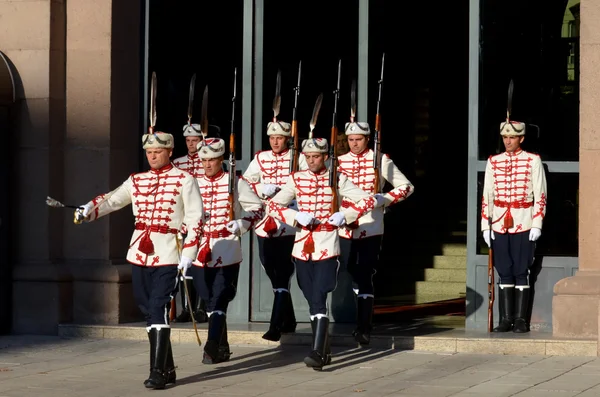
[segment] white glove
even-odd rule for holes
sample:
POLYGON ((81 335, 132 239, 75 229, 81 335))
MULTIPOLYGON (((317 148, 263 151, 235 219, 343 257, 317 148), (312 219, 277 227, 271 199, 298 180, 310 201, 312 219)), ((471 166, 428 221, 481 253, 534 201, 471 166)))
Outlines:
POLYGON ((483 231, 483 237, 488 247, 491 247, 491 243, 490 236, 493 241, 495 238, 494 232, 488 229, 483 231))
POLYGON ((383 194, 378 193, 373 196, 376 202, 375 207, 376 208, 384 207, 386 200, 385 202, 385 198, 383 194))
POLYGON ((541 234, 541 229, 537 228, 533 227, 535 228, 531 228, 529 236, 529 240, 534 242, 538 240, 540 238, 541 234))
POLYGON ((262 188, 262 192, 264 196, 270 197, 274 195, 278 192, 279 188, 277 185, 273 184, 263 184, 262 188))
POLYGON ((295 219, 297 223, 303 226, 307 226, 313 222, 315 218, 312 214, 303 212, 298 212, 295 217, 295 219))
POLYGON ((233 220, 229 222, 228 222, 226 226, 226 229, 231 233, 235 235, 239 233, 240 229, 240 227, 237 220, 233 220))
POLYGON ((75 210, 75 223, 78 224, 82 223, 90 214, 93 207, 91 203, 86 203, 75 210))
POLYGON ((333 214, 332 214, 328 220, 327 222, 332 225, 338 227, 342 226, 346 223, 345 218, 343 212, 337 212, 333 214))
POLYGON ((181 270, 182 276, 185 277, 186 275, 187 270, 192 266, 193 260, 185 256, 181 256, 180 262, 178 266, 177 267, 178 270, 181 270))

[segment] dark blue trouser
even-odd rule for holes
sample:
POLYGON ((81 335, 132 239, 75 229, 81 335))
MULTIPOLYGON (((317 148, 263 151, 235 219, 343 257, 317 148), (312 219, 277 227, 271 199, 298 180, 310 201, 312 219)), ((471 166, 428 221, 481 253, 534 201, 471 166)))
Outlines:
POLYGON ((323 314, 327 315, 327 294, 335 289, 337 282, 337 273, 339 266, 338 256, 320 261, 304 261, 299 259, 295 259, 298 284, 309 305, 309 311, 310 315, 323 314))
POLYGON ((155 324, 169 324, 169 316, 170 302, 175 292, 177 285, 177 266, 174 265, 150 267, 132 265, 132 281, 134 297, 137 304, 144 315, 148 326, 155 324))
POLYGON ((532 265, 535 248, 535 242, 529 241, 529 231, 519 233, 509 234, 494 233, 495 238, 492 242, 494 265, 500 277, 500 284, 513 284, 519 286, 529 285, 529 269, 532 265))
POLYGON ((292 260, 291 253, 294 245, 295 235, 287 236, 268 238, 258 236, 259 254, 262 265, 271 282, 273 289, 284 289, 289 290, 291 278, 294 272, 294 264, 292 260))
POLYGON ((206 304, 206 312, 221 311, 226 314, 229 303, 235 298, 237 291, 237 285, 240 267, 240 263, 221 267, 198 267, 194 266, 191 270, 193 273, 193 281, 199 296, 206 304))
POLYGON ((381 245, 382 236, 378 235, 360 239, 348 239, 340 238, 340 262, 344 263, 353 279, 353 288, 358 290, 357 295, 374 295, 373 276, 376 272, 376 267, 378 262, 381 245))

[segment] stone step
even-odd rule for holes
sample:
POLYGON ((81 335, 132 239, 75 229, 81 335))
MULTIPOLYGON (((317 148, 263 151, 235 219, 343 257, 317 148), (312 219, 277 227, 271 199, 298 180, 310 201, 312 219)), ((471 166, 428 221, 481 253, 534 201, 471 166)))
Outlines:
POLYGON ((461 296, 460 294, 465 294, 466 290, 466 286, 465 282, 452 282, 430 281, 417 281, 415 284, 415 294, 417 297, 423 295, 445 295, 449 297, 448 299, 461 296))
POLYGON ((412 259, 413 263, 421 265, 425 268, 448 269, 462 269, 466 271, 466 266, 467 260, 466 256, 457 256, 436 255, 434 256, 413 256, 412 259))
POLYGON ((453 243, 449 243, 447 244, 443 244, 442 247, 442 255, 447 256, 467 256, 467 248, 466 244, 453 243))
MULTIPOLYGON (((524 356, 529 355, 564 356, 597 357, 598 341, 557 338, 548 333, 533 331, 524 335, 511 333, 491 335, 484 331, 467 331, 463 329, 439 329, 424 328, 421 332, 412 324, 391 326, 379 333, 376 328, 371 337, 369 348, 378 348, 453 353, 466 353, 512 355, 524 356)), ((262 339, 262 335, 268 328, 268 324, 247 323, 245 324, 228 324, 228 338, 234 354, 236 345, 299 345, 310 346, 312 339, 309 323, 299 323, 296 333, 283 335, 280 342, 270 342, 262 339)), ((117 325, 93 325, 59 324, 58 335, 64 338, 121 339, 147 341, 147 334, 144 323, 117 325)), ((330 327, 331 342, 332 346, 343 346, 358 347, 351 334, 353 326, 349 324, 338 332, 335 324, 330 327)), ((191 325, 176 325, 171 330, 171 341, 176 344, 197 342, 195 333, 191 325)), ((199 339, 204 343, 207 335, 206 324, 198 324, 199 339)))
POLYGON ((466 273, 465 269, 452 269, 436 268, 431 269, 425 269, 425 281, 455 282, 462 283, 466 283, 466 273))

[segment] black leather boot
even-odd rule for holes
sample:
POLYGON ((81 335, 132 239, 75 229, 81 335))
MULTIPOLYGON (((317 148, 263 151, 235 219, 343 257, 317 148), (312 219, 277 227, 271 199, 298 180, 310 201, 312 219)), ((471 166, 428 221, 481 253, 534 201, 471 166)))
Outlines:
MULTIPOLYGON (((169 344, 167 356, 166 367, 165 371, 166 373, 166 384, 176 384, 176 374, 171 344, 169 339, 169 344)), ((153 364, 154 364, 156 348, 155 344, 156 340, 151 334, 152 328, 148 330, 148 336, 150 344, 150 373, 152 370, 153 364)), ((148 385, 149 379, 143 382, 146 387, 148 385)))
POLYGON ((311 325, 313 328, 313 344, 311 352, 304 359, 304 363, 309 367, 311 367, 315 370, 322 370, 323 366, 329 364, 331 360, 328 357, 327 351, 329 343, 328 338, 329 319, 326 317, 321 317, 311 321, 311 325))
POLYGON ((519 288, 519 286, 515 286, 515 298, 514 317, 515 315, 513 331, 515 333, 526 333, 530 331, 529 325, 527 321, 527 314, 529 302, 530 289, 528 285, 526 288, 519 288))
POLYGON ((190 308, 186 294, 185 285, 187 285, 189 295, 192 305, 191 307, 195 307, 197 298, 197 296, 193 282, 193 279, 188 279, 182 278, 180 281, 179 290, 179 294, 181 298, 182 307, 182 311, 179 316, 175 317, 175 321, 179 323, 187 322, 191 322, 190 308))
POLYGON ((370 297, 357 297, 357 326, 353 334, 357 342, 362 345, 368 345, 370 342, 370 335, 372 328, 372 318, 373 314, 374 298, 370 297))
POLYGON ((206 312, 205 303, 198 295, 197 298, 197 303, 194 312, 194 318, 197 323, 204 323, 208 322, 208 317, 206 312))
POLYGON ((218 355, 216 363, 225 362, 229 360, 231 355, 230 347, 228 342, 227 325, 226 321, 225 321, 222 335, 219 347, 218 355))
POLYGON ((150 374, 148 379, 144 382, 145 388, 158 389, 164 389, 167 383, 166 368, 168 353, 170 345, 170 328, 160 328, 162 329, 151 328, 149 332, 151 348, 150 356, 152 361, 150 374))
POLYGON ((283 292, 275 292, 274 297, 269 329, 262 337, 263 339, 276 342, 280 340, 281 337, 284 318, 286 307, 286 296, 289 296, 289 293, 283 292))
POLYGON ((290 292, 283 292, 285 300, 284 311, 283 317, 284 315, 283 324, 281 330, 282 334, 290 333, 294 333, 296 329, 297 323, 294 311, 293 303, 292 298, 290 292))
POLYGON ((493 332, 508 332, 513 330, 514 318, 513 314, 514 312, 514 295, 515 289, 512 285, 510 286, 499 287, 498 291, 499 295, 498 305, 499 311, 499 322, 497 327, 493 329, 493 332))
POLYGON ((226 319, 226 315, 214 312, 208 319, 208 333, 207 340, 204 347, 204 353, 202 362, 205 364, 214 364, 219 362, 219 348, 221 344, 224 329, 225 329, 226 319))

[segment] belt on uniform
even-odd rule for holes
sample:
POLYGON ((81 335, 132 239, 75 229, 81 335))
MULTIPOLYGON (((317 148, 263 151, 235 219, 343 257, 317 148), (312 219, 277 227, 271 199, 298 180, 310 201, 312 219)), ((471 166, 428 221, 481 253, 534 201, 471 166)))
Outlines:
POLYGON ((300 227, 304 230, 306 230, 314 232, 318 232, 322 231, 329 232, 334 231, 338 228, 337 227, 327 223, 320 223, 320 224, 305 226, 300 227))
POLYGON ((214 231, 210 231, 206 232, 206 231, 202 233, 204 236, 212 238, 221 238, 231 236, 229 235, 233 234, 226 229, 220 229, 222 230, 214 231))
POLYGON ((139 222, 135 224, 135 230, 145 230, 149 232, 161 233, 162 234, 177 234, 178 230, 173 228, 169 228, 168 225, 146 225, 145 223, 139 222))
POLYGON ((521 201, 509 202, 497 200, 494 200, 494 206, 501 208, 505 208, 520 209, 529 208, 533 206, 533 201, 529 202, 521 201))

